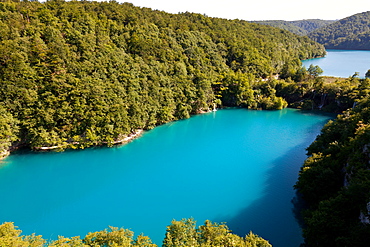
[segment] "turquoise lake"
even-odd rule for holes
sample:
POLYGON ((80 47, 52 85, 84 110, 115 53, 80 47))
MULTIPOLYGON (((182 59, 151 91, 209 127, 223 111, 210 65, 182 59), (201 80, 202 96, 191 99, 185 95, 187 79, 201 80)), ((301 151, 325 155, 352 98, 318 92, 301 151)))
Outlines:
POLYGON ((323 75, 328 76, 342 77, 347 78, 351 76, 356 72, 359 72, 360 77, 363 78, 365 77, 365 73, 370 69, 370 51, 358 50, 338 50, 328 49, 326 57, 320 58, 310 59, 302 61, 303 65, 307 68, 311 65, 309 64, 317 65, 322 68, 324 72, 323 75))
POLYGON ((295 196, 293 188, 301 165, 306 158, 305 149, 315 138, 330 117, 291 109, 286 109, 279 111, 255 111, 243 109, 226 109, 163 125, 149 131, 144 132, 143 136, 126 145, 112 148, 97 148, 59 153, 45 153, 23 152, 15 153, 0 162, 0 222, 12 221, 26 234, 35 233, 49 239, 57 239, 58 234, 68 237, 79 235, 83 238, 89 232, 102 230, 110 226, 129 228, 137 234, 144 233, 160 246, 164 238, 166 227, 172 220, 192 217, 201 225, 207 219, 217 222, 226 222, 233 232, 243 236, 251 231, 270 241, 274 247, 298 247, 302 241, 300 225, 294 215, 294 206, 292 202, 295 196))

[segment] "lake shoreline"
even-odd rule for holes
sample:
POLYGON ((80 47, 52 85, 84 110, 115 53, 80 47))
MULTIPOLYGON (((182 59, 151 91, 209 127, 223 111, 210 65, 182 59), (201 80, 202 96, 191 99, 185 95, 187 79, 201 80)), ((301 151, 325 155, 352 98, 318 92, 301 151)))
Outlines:
POLYGON ((67 237, 81 235, 98 230, 107 225, 129 228, 136 233, 144 233, 156 243, 161 243, 169 220, 193 216, 200 223, 207 219, 217 222, 228 222, 231 230, 243 236, 252 229, 277 247, 284 246, 294 247, 301 243, 300 230, 291 211, 291 199, 294 193, 293 186, 301 164, 297 159, 305 155, 305 144, 319 132, 327 117, 309 113, 290 108, 282 110, 250 110, 239 107, 231 107, 226 109, 199 115, 191 118, 162 125, 152 130, 143 132, 142 138, 127 145, 113 148, 99 147, 82 150, 67 150, 63 152, 35 152, 24 150, 15 151, 4 163, 9 165, 0 174, 4 189, 1 196, 7 199, 2 206, 0 216, 3 220, 14 222, 27 234, 43 235, 48 239, 61 235, 67 237), (294 162, 288 164, 284 159, 294 157, 294 162), (265 227, 271 225, 271 218, 277 216, 273 227, 265 227), (288 222, 283 232, 280 222, 288 222), (285 204, 280 204, 283 192, 285 204), (282 244, 288 238, 292 244, 282 244), (145 221, 139 220, 143 215, 145 211, 145 221), (220 202, 219 197, 227 198, 220 202), (23 204, 24 200, 32 203, 23 204), (271 207, 278 204, 282 207, 271 207))
MULTIPOLYGON (((133 140, 140 137, 143 134, 144 130, 142 129, 137 129, 136 131, 127 135, 125 135, 121 138, 112 142, 111 144, 115 145, 114 146, 127 144, 128 143, 133 140)), ((59 149, 73 149, 69 146, 74 145, 78 145, 81 143, 75 142, 71 142, 73 143, 68 143, 60 145, 52 146, 48 146, 36 147, 32 149, 33 151, 38 152, 51 152, 55 151, 59 149)), ((9 156, 12 152, 13 151, 18 149, 18 145, 17 147, 12 147, 0 153, 0 161, 4 159, 9 156)), ((98 146, 103 146, 109 144, 106 142, 102 142, 101 144, 95 145, 98 146)))
MULTIPOLYGON (((51 152, 59 150, 70 149, 84 149, 82 148, 71 147, 74 145, 78 145, 81 143, 79 142, 69 142, 71 143, 66 143, 61 145, 49 146, 44 146, 31 148, 32 151, 39 152, 51 152)), ((116 140, 111 143, 113 146, 124 145, 141 136, 145 130, 143 129, 137 129, 136 131, 127 135, 124 135, 120 138, 116 140)), ((13 151, 18 149, 19 145, 16 144, 8 149, 1 153, 0 154, 0 161, 4 159, 10 155, 13 151)), ((216 109, 215 106, 213 110, 206 110, 208 111, 202 110, 198 111, 197 114, 191 115, 194 116, 209 113, 217 111, 217 107, 216 109)), ((96 145, 92 145, 91 147, 102 147, 107 145, 109 143, 105 142, 103 142, 96 145)), ((174 120, 177 121, 179 120, 174 120)), ((175 121, 170 121, 173 122, 175 121)))
MULTIPOLYGON (((139 137, 140 137, 143 132, 143 129, 137 129, 136 131, 127 135, 125 135, 122 137, 116 140, 109 144, 116 145, 122 145, 127 143, 139 137)), ((62 148, 69 148, 69 146, 73 145, 77 145, 82 144, 79 142, 70 142, 72 143, 67 143, 62 145, 52 146, 48 147, 48 146, 39 147, 35 147, 34 150, 39 151, 49 151, 62 148)), ((103 146, 108 144, 108 142, 102 142, 101 144, 95 145, 98 146, 103 146)))
MULTIPOLYGON (((74 145, 79 145, 82 143, 76 142, 71 142, 60 145, 50 146, 44 146, 31 148, 32 151, 37 152, 52 152, 63 151, 66 149, 85 149, 74 145)), ((124 135, 120 138, 116 140, 111 143, 113 146, 124 145, 130 142, 139 137, 144 133, 145 129, 137 129, 136 131, 131 133, 127 135, 124 135)), ((0 161, 11 155, 12 152, 19 149, 22 145, 16 144, 7 150, 1 153, 0 154, 0 161)), ((243 107, 222 107, 222 108, 204 111, 205 110, 199 111, 198 110, 197 114, 191 115, 191 117, 205 114, 215 112, 220 109, 244 108, 243 107)), ((90 146, 86 148, 95 147, 101 147, 108 146, 106 142, 102 142, 95 145, 90 146)), ((295 109, 303 111, 304 109, 293 107, 287 107, 285 108, 295 109)), ((175 122, 183 119, 171 121, 169 122, 175 122)), ((259 111, 262 109, 254 109, 253 110, 259 111)), ((271 111, 269 110, 262 110, 265 111, 271 111)), ((155 126, 157 127, 161 125, 155 126)), ((308 110, 311 111, 315 110, 308 110)))
POLYGON ((327 53, 325 57, 320 58, 316 58, 301 60, 303 66, 307 68, 312 64, 320 67, 324 72, 322 76, 336 77, 341 78, 347 78, 353 76, 356 72, 360 72, 358 76, 361 80, 365 78, 365 74, 369 68, 368 65, 370 61, 370 50, 354 50, 332 49, 326 49, 327 53))

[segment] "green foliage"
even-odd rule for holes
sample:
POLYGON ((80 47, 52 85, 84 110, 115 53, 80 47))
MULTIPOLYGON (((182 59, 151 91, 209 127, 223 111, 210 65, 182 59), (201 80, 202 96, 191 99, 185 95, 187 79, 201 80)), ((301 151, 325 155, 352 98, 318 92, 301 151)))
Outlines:
POLYGON ((52 241, 52 242, 48 244, 48 246, 53 247, 86 247, 89 245, 85 245, 82 240, 78 237, 66 238, 62 236, 60 236, 59 235, 58 240, 52 241))
POLYGON ((366 79, 367 78, 370 78, 370 68, 365 74, 366 79))
MULTIPOLYGON (((60 235, 57 240, 49 242, 45 245, 46 241, 40 236, 31 235, 27 236, 20 235, 22 231, 15 228, 13 223, 8 222, 0 225, 0 246, 3 247, 15 246, 20 247, 40 247, 44 246, 57 247, 85 247, 89 246, 104 247, 156 247, 148 237, 143 235, 138 235, 134 240, 134 233, 126 229, 111 227, 102 231, 90 233, 83 239, 79 237, 66 238, 60 235)), ((184 219, 180 221, 173 221, 167 228, 166 236, 163 242, 163 246, 168 247, 191 246, 198 247, 214 247, 218 246, 231 247, 271 247, 272 245, 265 240, 251 232, 244 238, 231 233, 227 226, 223 224, 213 223, 207 220, 203 225, 196 228, 196 222, 192 219, 184 219)))
POLYGON ((163 242, 164 247, 192 246, 197 247, 214 247, 218 246, 231 247, 271 247, 272 245, 265 240, 251 232, 244 238, 231 233, 227 226, 223 224, 212 223, 211 221, 205 221, 205 223, 197 228, 196 223, 193 219, 184 219, 180 221, 172 221, 171 225, 167 227, 166 236, 163 242))
POLYGON ((330 112, 340 113, 349 108, 351 108, 359 102, 370 97, 370 79, 360 79, 356 75, 346 79, 342 78, 323 77, 319 76, 322 70, 317 66, 311 65, 307 71, 304 67, 291 77, 299 80, 298 83, 289 78, 284 80, 280 80, 276 81, 274 88, 276 91, 275 95, 284 99, 288 102, 291 107, 309 110, 318 109, 330 112))
POLYGON ((307 70, 308 73, 311 77, 316 78, 322 74, 323 72, 323 71, 318 65, 314 66, 312 63, 307 70))
POLYGON ((311 32, 317 29, 328 25, 335 22, 334 20, 330 20, 312 19, 304 19, 306 20, 291 21, 292 24, 306 31, 307 32, 306 34, 311 32))
POLYGON ((40 247, 44 246, 45 240, 42 239, 41 236, 35 236, 34 234, 27 236, 21 236, 21 230, 15 229, 14 224, 11 222, 7 222, 0 225, 0 246, 3 247, 15 246, 20 247, 40 247))
POLYGON ((310 38, 320 43, 325 45, 326 48, 333 49, 351 49, 366 50, 370 50, 370 45, 369 41, 370 35, 370 11, 361 13, 342 19, 331 24, 315 30, 308 35, 310 38))
POLYGON ((230 71, 231 72, 223 76, 221 80, 221 89, 220 87, 222 97, 222 101, 223 105, 228 106, 241 106, 245 107, 254 108, 255 107, 254 92, 250 85, 255 79, 253 75, 248 75, 243 73, 230 71))
POLYGON ((89 233, 82 241, 84 245, 89 246, 125 246, 140 247, 138 246, 147 247, 155 247, 158 245, 153 244, 149 238, 140 234, 135 241, 133 238, 134 233, 132 231, 125 229, 121 229, 114 227, 110 227, 110 228, 99 232, 89 233))
POLYGON ((193 114, 214 109, 216 103, 218 107, 234 105, 252 108, 280 109, 286 105, 275 95, 262 96, 268 102, 258 103, 253 84, 274 74, 280 74, 287 63, 293 74, 300 68, 299 60, 321 56, 325 53, 323 47, 305 37, 300 37, 278 29, 245 21, 210 18, 199 14, 185 13, 175 15, 146 8, 138 8, 129 3, 50 0, 42 3, 35 1, 0 1, 0 99, 1 107, 0 140, 1 150, 6 150, 17 140, 23 145, 35 149, 63 150, 67 148, 83 148, 96 145, 113 145, 139 129, 150 129, 160 124, 189 117, 193 114))
POLYGON ((287 108, 288 104, 284 98, 276 96, 276 81, 266 81, 268 82, 261 83, 254 85, 254 90, 256 94, 255 97, 257 108, 270 110, 287 108))
POLYGON ((370 160, 369 151, 370 129, 370 99, 366 97, 358 102, 357 106, 339 115, 337 119, 326 124, 320 134, 307 150, 310 156, 305 162, 300 172, 298 181, 295 186, 310 206, 304 213, 305 221, 304 236, 309 246, 361 246, 369 241, 370 231, 370 224, 362 223, 359 218, 361 214, 369 218, 370 213, 366 207, 370 200, 370 160))
POLYGON ((306 20, 288 21, 279 20, 261 21, 253 21, 256 23, 273 26, 274 27, 280 28, 302 36, 306 35, 311 32, 319 28, 323 27, 332 23, 336 21, 331 20, 309 19, 304 19, 306 20))
POLYGON ((177 221, 173 220, 169 226, 167 228, 166 232, 166 236, 163 242, 163 246, 166 247, 190 246, 196 246, 197 244, 197 232, 195 228, 196 226, 196 222, 192 219, 185 219, 181 221, 177 221))
POLYGON ((18 122, 5 108, 0 105, 0 157, 4 155, 7 151, 8 150, 12 143, 18 140, 18 133, 19 129, 18 126, 18 122))

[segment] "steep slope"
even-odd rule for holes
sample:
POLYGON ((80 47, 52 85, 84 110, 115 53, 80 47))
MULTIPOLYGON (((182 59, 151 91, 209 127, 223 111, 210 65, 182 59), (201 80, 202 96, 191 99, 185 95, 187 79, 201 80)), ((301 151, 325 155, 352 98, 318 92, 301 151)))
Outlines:
POLYGON ((129 3, 51 0, 42 3, 35 1, 0 1, 0 113, 2 120, 0 126, 0 154, 5 153, 16 139, 22 144, 35 149, 43 147, 52 149, 77 148, 103 144, 112 145, 120 142, 138 129, 149 129, 166 122, 186 118, 193 114, 224 105, 254 108, 283 108, 287 103, 274 95, 263 97, 253 92, 252 84, 288 67, 294 71, 300 69, 300 60, 325 55, 323 46, 309 39, 272 27, 250 23, 245 21, 210 18, 199 14, 185 13, 176 15, 144 8, 138 8, 129 3))
POLYGON ((359 100, 355 109, 347 110, 335 120, 325 125, 320 134, 308 149, 309 158, 305 162, 301 170, 296 187, 310 207, 304 213, 305 222, 304 235, 308 246, 363 246, 370 242, 370 140, 370 99, 359 100))
POLYGON ((308 34, 310 38, 322 44, 329 49, 357 49, 370 50, 370 11, 351 16, 340 20, 327 26, 318 29, 308 34))

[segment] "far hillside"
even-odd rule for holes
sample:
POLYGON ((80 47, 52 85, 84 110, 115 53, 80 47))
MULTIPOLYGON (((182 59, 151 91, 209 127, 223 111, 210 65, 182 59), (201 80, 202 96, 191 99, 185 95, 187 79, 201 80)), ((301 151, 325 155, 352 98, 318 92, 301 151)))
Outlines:
POLYGON ((370 11, 361 13, 345 18, 331 24, 318 29, 308 34, 308 37, 324 45, 328 49, 349 49, 366 50, 370 50, 370 11))
POLYGON ((255 21, 255 23, 257 23, 271 26, 283 29, 302 36, 306 35, 311 32, 317 29, 328 25, 335 22, 334 20, 328 20, 312 19, 309 19, 305 20, 289 21, 277 20, 259 21, 255 21))

